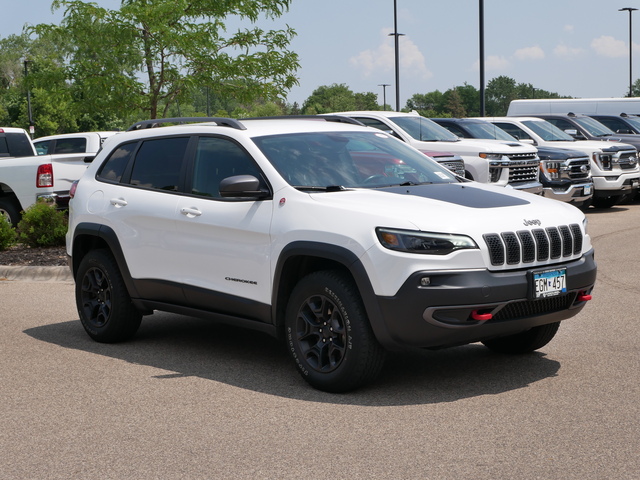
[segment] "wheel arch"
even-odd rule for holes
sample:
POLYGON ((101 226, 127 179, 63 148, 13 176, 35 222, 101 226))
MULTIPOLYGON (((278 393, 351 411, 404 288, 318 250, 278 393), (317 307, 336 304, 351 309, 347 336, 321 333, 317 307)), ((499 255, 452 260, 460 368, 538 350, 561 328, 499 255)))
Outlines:
POLYGON ((374 291, 365 268, 357 256, 351 251, 343 247, 318 242, 301 241, 288 244, 283 250, 279 258, 274 273, 272 299, 272 317, 279 333, 281 335, 288 299, 291 292, 300 279, 312 272, 323 270, 339 270, 349 275, 353 281, 361 297, 370 323, 376 337, 382 344, 387 336, 386 330, 374 291))
POLYGON ((97 249, 105 249, 110 251, 114 258, 121 273, 127 289, 131 298, 138 298, 139 296, 134 284, 123 253, 122 248, 115 232, 109 227, 104 225, 85 222, 77 225, 73 233, 71 259, 71 268, 74 278, 75 278, 82 259, 91 251, 97 249))

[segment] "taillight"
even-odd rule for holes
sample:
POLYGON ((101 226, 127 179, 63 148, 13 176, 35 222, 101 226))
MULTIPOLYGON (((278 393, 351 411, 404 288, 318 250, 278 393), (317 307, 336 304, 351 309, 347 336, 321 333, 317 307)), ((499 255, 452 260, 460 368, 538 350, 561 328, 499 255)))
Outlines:
POLYGON ((37 173, 36 184, 37 188, 53 187, 54 180, 53 177, 53 169, 52 164, 43 164, 38 167, 37 173))
POLYGON ((74 198, 76 190, 77 190, 78 183, 79 181, 77 180, 72 183, 69 193, 70 197, 70 198, 74 198))

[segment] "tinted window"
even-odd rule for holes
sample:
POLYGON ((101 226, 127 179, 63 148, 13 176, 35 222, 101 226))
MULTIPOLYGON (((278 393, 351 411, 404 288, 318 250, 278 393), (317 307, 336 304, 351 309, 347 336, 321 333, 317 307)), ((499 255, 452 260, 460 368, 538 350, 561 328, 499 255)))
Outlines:
POLYGON ((45 141, 35 142, 34 145, 36 149, 37 155, 44 155, 49 153, 49 145, 50 147, 52 141, 49 140, 45 141))
POLYGON ((130 181, 131 185, 170 191, 178 191, 183 160, 189 139, 187 136, 177 138, 171 138, 148 140, 143 142, 136 155, 130 181))
POLYGON ((86 153, 86 138, 69 138, 67 139, 58 139, 56 142, 55 149, 53 153, 59 154, 78 153, 86 153))
POLYGON ((111 182, 120 182, 123 174, 125 170, 137 143, 129 143, 131 144, 126 144, 119 147, 114 151, 103 165, 98 173, 98 179, 99 179, 111 182))
POLYGON ((8 145, 9 151, 10 156, 16 157, 33 156, 33 150, 31 140, 27 135, 19 133, 6 133, 6 140, 8 145))
POLYGON ((7 142, 5 137, 4 136, 0 136, 0 156, 9 156, 9 152, 7 142))
POLYGON ((509 134, 515 138, 520 140, 527 139, 531 139, 531 137, 523 130, 517 126, 508 123, 504 123, 496 122, 496 125, 509 134))
POLYGON ((563 131, 570 130, 575 130, 578 128, 569 122, 565 120, 560 119, 550 118, 551 119, 547 119, 547 121, 563 131))
POLYGON ((252 159, 241 147, 229 140, 215 137, 201 137, 199 139, 194 164, 191 192, 198 195, 220 198, 219 187, 220 181, 226 178, 237 175, 251 175, 259 179, 262 178, 260 171, 252 159))

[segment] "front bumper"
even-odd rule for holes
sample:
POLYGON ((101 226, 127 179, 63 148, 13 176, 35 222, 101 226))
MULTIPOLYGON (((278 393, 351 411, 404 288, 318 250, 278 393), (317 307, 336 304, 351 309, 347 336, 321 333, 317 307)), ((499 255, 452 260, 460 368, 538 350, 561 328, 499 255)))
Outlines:
POLYGON ((584 183, 574 184, 570 184, 565 188, 544 187, 542 195, 545 197, 572 204, 581 204, 590 199, 593 194, 593 184, 589 181, 584 183))
POLYGON ((640 176, 637 172, 625 174, 617 175, 616 174, 599 176, 593 176, 592 178, 594 185, 594 196, 609 196, 626 194, 638 189, 638 187, 640 180, 640 176))
POLYGON ((399 350, 410 348, 440 348, 470 343, 520 332, 536 326, 564 320, 578 314, 586 303, 584 296, 590 294, 594 286, 597 268, 592 250, 578 260, 558 265, 566 268, 567 282, 567 294, 540 300, 531 300, 531 272, 541 268, 502 272, 493 272, 486 270, 435 272, 424 271, 413 273, 394 297, 377 297, 379 318, 370 318, 378 339, 388 350, 399 350), (488 321, 474 320, 474 312, 491 313, 493 317, 488 321))

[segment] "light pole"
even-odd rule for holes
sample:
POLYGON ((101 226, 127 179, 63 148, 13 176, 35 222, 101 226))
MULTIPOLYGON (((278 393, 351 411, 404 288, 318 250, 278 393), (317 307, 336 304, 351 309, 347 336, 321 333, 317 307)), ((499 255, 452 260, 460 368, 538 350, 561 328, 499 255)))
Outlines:
POLYGON ((632 78, 632 23, 632 12, 638 10, 637 8, 626 7, 618 10, 621 11, 629 11, 629 92, 628 96, 632 98, 632 87, 633 83, 632 78))
POLYGON ((484 117, 486 112, 485 109, 485 71, 484 48, 484 0, 479 0, 479 59, 480 81, 480 116, 484 117))
MULTIPOLYGON (((26 85, 27 91, 28 117, 30 134, 33 139, 34 133, 34 125, 32 113, 31 101, 30 90, 28 84, 26 85)), ((24 69, 25 83, 27 83, 28 69, 28 64, 30 60, 25 58, 24 63, 24 69)))
POLYGON ((389 84, 380 84, 377 86, 382 86, 383 88, 383 110, 387 111, 386 110, 386 87, 391 85, 389 84))
POLYGON ((397 0, 394 0, 394 32, 388 35, 395 37, 395 73, 396 107, 396 111, 400 111, 399 78, 399 36, 405 35, 397 32, 397 0))

